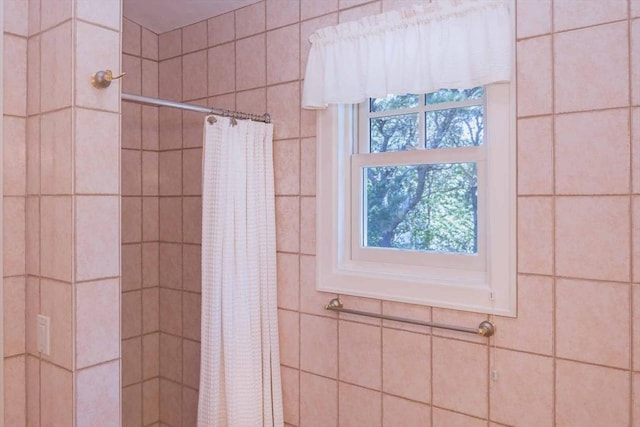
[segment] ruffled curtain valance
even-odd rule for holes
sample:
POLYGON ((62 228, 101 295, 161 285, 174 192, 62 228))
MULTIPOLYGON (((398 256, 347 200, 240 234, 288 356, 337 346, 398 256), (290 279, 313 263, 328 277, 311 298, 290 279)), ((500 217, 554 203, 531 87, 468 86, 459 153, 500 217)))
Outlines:
POLYGON ((389 94, 426 93, 443 88, 467 88, 510 80, 512 73, 513 35, 508 0, 455 0, 435 2, 386 13, 321 29, 310 36, 311 45, 304 83, 302 104, 304 108, 325 108, 330 104, 359 103, 370 97, 383 97, 389 94))

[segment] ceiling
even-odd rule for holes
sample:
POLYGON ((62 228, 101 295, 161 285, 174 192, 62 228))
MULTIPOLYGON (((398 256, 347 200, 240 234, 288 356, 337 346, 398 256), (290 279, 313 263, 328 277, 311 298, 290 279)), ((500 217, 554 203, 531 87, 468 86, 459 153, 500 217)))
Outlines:
POLYGON ((158 34, 178 28, 252 4, 260 0, 123 0, 123 16, 158 34))

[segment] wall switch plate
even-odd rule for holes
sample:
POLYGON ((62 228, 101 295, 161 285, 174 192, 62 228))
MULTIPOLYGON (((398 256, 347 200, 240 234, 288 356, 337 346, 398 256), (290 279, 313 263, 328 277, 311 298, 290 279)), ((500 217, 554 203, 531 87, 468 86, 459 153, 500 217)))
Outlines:
POLYGON ((38 340, 38 351, 44 355, 50 355, 50 317, 42 315, 38 315, 37 318, 38 340))

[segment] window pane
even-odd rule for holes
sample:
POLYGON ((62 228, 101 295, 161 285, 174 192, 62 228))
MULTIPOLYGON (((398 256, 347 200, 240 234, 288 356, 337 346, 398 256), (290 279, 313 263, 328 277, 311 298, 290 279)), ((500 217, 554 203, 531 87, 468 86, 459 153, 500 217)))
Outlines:
POLYGON ((482 99, 484 94, 484 87, 480 86, 469 89, 442 89, 436 92, 428 93, 426 96, 426 103, 428 105, 446 102, 454 102, 477 99, 482 99))
POLYGON ((420 104, 418 95, 409 94, 407 95, 390 95, 384 98, 370 98, 370 111, 375 112, 393 110, 416 107, 420 104))
POLYGON ((478 146, 483 143, 483 131, 484 127, 482 106, 473 106, 471 107, 455 108, 431 111, 425 113, 426 139, 426 148, 452 148, 459 147, 478 146))
POLYGON ((363 238, 364 247, 378 247, 463 254, 477 254, 477 172, 475 163, 452 163, 450 164, 424 164, 418 165, 374 167, 364 168, 364 180, 366 187, 364 208, 366 232, 363 238))
POLYGON ((370 119, 370 152, 402 151, 414 148, 418 143, 418 113, 411 114, 388 116, 370 119))

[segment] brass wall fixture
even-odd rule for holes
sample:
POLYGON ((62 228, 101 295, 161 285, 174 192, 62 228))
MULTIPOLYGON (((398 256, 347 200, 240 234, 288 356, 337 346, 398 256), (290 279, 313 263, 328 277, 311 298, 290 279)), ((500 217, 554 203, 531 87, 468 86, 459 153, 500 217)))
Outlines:
POLYGON ((111 82, 114 80, 120 79, 127 74, 124 72, 117 76, 113 76, 113 72, 108 69, 106 70, 101 70, 96 72, 92 74, 91 79, 91 83, 95 88, 100 89, 104 89, 110 86, 111 82))
POLYGON ((403 318, 399 317, 380 314, 361 311, 344 308, 343 304, 339 298, 334 298, 326 305, 323 307, 327 310, 369 317, 406 323, 424 326, 473 334, 489 338, 495 334, 495 325, 491 322, 487 320, 481 322, 477 328, 465 327, 437 323, 403 318))

